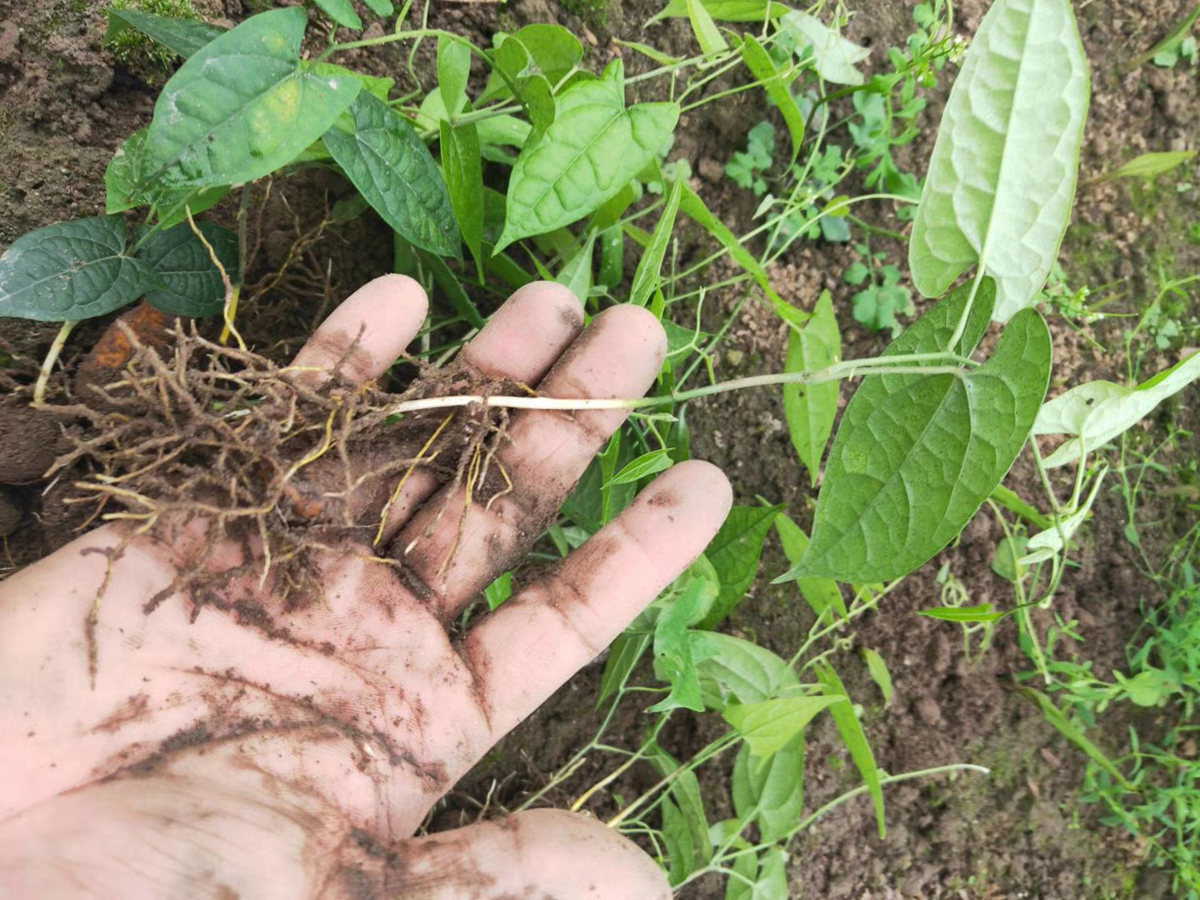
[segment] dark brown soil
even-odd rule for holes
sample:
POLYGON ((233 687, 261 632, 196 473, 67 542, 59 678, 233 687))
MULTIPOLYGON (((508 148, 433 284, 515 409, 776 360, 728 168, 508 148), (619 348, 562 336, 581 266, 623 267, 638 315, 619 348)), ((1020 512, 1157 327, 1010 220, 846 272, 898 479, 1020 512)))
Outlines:
MULTIPOLYGON (((1167 897, 1160 874, 1142 869, 1141 849, 1073 804, 1085 760, 1013 690, 1015 673, 1031 668, 1011 624, 1000 625, 991 649, 971 665, 956 627, 914 614, 939 602, 934 572, 945 563, 976 602, 1012 603, 1007 584, 989 571, 999 527, 985 515, 970 524, 959 542, 913 576, 857 625, 834 662, 858 703, 879 765, 891 774, 960 761, 987 766, 993 775, 911 782, 887 790, 889 837, 878 840, 868 802, 855 800, 823 819, 792 848, 788 885, 794 897, 852 898, 1167 897), (856 653, 870 647, 888 661, 897 695, 887 708, 856 653)), ((1156 293, 1158 270, 1185 275, 1200 271, 1200 250, 1195 235, 1198 188, 1178 192, 1169 178, 1152 185, 1090 180, 1147 150, 1195 149, 1200 120, 1196 72, 1185 69, 1123 68, 1186 14, 1188 0, 1093 0, 1075 3, 1093 73, 1093 102, 1083 149, 1082 185, 1063 256, 1070 284, 1097 288, 1112 312, 1135 313, 1156 293)), ((149 120, 155 89, 114 63, 101 46, 102 0, 0 1, 0 247, 40 225, 102 212, 104 167, 123 138, 149 120)), ((240 312, 239 324, 254 348, 277 363, 291 356, 334 302, 391 265, 391 241, 382 223, 370 215, 319 230, 287 277, 240 312)), ((816 495, 791 451, 778 394, 765 391, 712 398, 689 409, 693 454, 724 466, 742 503, 783 503, 805 525, 816 495)), ((1140 623, 1139 601, 1158 599, 1123 536, 1124 510, 1118 495, 1105 492, 1085 535, 1080 568, 1068 574, 1051 612, 1077 623, 1098 674, 1124 664, 1124 645, 1140 623)), ((592 736, 599 666, 586 670, 490 755, 451 797, 438 826, 471 817, 496 779, 492 803, 515 805, 592 736)), ((687 52, 692 42, 684 19, 640 28, 660 3, 641 0, 581 14, 543 0, 519 0, 506 6, 433 4, 429 23, 488 42, 493 31, 535 21, 560 21, 585 39, 589 64, 598 67, 621 51, 611 37, 648 41, 671 52, 687 52)), ((748 230, 756 200, 717 175, 752 125, 770 115, 757 91, 686 115, 671 157, 689 160, 706 201, 736 230, 748 230)), ((311 173, 274 184, 248 280, 266 285, 299 238, 313 231, 346 185, 329 175, 311 173)), ((848 356, 877 354, 884 340, 853 322, 841 273, 856 258, 848 246, 800 243, 772 270, 773 285, 791 302, 808 309, 826 286, 833 292, 848 356)), ((787 563, 770 538, 756 583, 725 627, 787 655, 804 638, 811 618, 791 585, 769 585, 787 563)), ((36 485, 0 493, 0 522, 28 509, 24 523, 7 540, 0 575, 47 552, 71 534, 58 491, 36 485)), ((786 334, 770 311, 751 302, 735 322, 716 366, 722 378, 776 371, 782 367, 786 334)), ((830 723, 810 730, 806 808, 814 809, 858 782, 830 723)), ((1085 379, 1123 377, 1125 359, 1086 341, 1057 319, 1055 390, 1085 379)), ((909 32, 909 5, 895 0, 859 0, 849 36, 874 49, 872 65, 909 32)), ((0 332, 17 381, 29 385, 56 328, 4 320, 0 332)), ((677 716, 662 744, 682 759, 720 732, 720 723, 677 716)), ((923 132, 900 156, 902 165, 920 174, 952 73, 945 73, 921 121, 923 132)), ((728 762, 720 759, 700 772, 711 822, 729 814, 728 762)), ((18 483, 42 475, 46 444, 6 447, 5 465, 24 464, 18 483)), ((402 71, 401 53, 390 48, 360 52, 346 63, 383 74, 402 71)), ((107 323, 99 320, 77 328, 63 359, 72 371, 107 323)), ((626 709, 608 737, 614 743, 635 745, 647 720, 637 709, 626 709)), ((611 762, 596 754, 552 801, 568 802, 611 762)), ((1008 484, 1031 500, 1040 494, 1030 463, 1020 460, 1008 484)), ((1147 515, 1171 524, 1187 514, 1181 500, 1159 498, 1147 515)), ((237 0, 199 4, 209 15, 238 21, 251 11, 237 0)), ((965 33, 976 28, 986 2, 964 0, 957 14, 965 33)), ((1170 404, 1156 419, 1195 429, 1196 412, 1170 404)), ((1101 346, 1118 346, 1122 319, 1113 319, 1092 329, 1101 346)), ((724 887, 715 880, 688 888, 689 898, 721 898, 724 887)), ((904 269, 902 244, 877 238, 872 244, 904 269)), ((695 233, 685 230, 681 263, 706 251, 695 233)), ((731 311, 738 297, 713 293, 708 315, 731 311)), ((1146 361, 1154 371, 1180 358, 1173 346, 1146 361)), ((622 789, 647 788, 657 776, 636 770, 622 789)), ((6 442, 29 427, 1 418, 6 442)), ((1124 741, 1124 723, 1116 722, 1107 737, 1117 747, 1124 741)), ((213 212, 228 224, 233 200, 213 212)), ((878 223, 896 229, 896 221, 880 212, 878 223)), ((626 53, 630 73, 645 64, 626 53)), ((727 274, 719 265, 707 275, 712 282, 727 274)))

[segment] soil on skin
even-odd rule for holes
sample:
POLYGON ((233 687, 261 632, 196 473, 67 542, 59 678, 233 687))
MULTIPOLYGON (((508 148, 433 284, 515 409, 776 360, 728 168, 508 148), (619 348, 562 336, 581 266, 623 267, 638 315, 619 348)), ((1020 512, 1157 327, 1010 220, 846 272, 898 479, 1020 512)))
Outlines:
MULTIPOLYGON (((1011 624, 1002 624, 979 663, 968 662, 956 627, 915 615, 938 602, 937 569, 946 564, 976 603, 1009 604, 1012 594, 989 567, 1000 532, 989 516, 979 516, 956 544, 914 575, 855 627, 848 649, 833 659, 851 694, 864 708, 863 722, 881 768, 895 773, 961 761, 987 766, 993 775, 911 782, 887 790, 888 838, 878 839, 868 803, 857 800, 826 816, 792 847, 788 872, 790 896, 832 898, 1168 897, 1170 883, 1144 865, 1144 850, 1073 803, 1085 760, 1014 689, 1014 674, 1031 668, 1011 624), (886 707, 856 654, 863 647, 880 652, 891 669, 897 694, 886 707)), ((1200 248, 1187 229, 1196 223, 1197 188, 1177 192, 1172 177, 1149 184, 1091 180, 1144 151, 1197 149, 1200 117, 1195 70, 1123 67, 1187 13, 1188 0, 1096 0, 1075 4, 1094 78, 1077 206, 1062 256, 1070 284, 1102 288, 1111 312, 1136 313, 1155 295, 1157 270, 1186 275, 1200 271, 1200 248)), ((125 136, 149 121, 156 88, 116 65, 101 47, 104 20, 101 0, 0 1, 0 248, 40 225, 102 212, 104 166, 125 136)), ((251 283, 280 269, 300 236, 313 237, 284 280, 241 311, 238 322, 251 347, 276 364, 287 361, 335 302, 391 265, 390 236, 373 214, 313 231, 347 186, 334 176, 310 173, 274 184, 257 236, 251 283)), ((1125 663, 1124 645, 1140 624, 1139 602, 1160 600, 1123 535, 1125 512, 1116 493, 1104 492, 1082 539, 1081 561, 1039 623, 1075 620, 1098 677, 1125 663)), ((816 493, 792 453, 777 392, 763 391, 712 398, 689 409, 693 454, 725 467, 743 504, 782 503, 806 527, 816 493)), ((495 749, 451 795, 433 824, 439 828, 472 819, 487 795, 495 806, 515 806, 593 735, 599 666, 591 666, 495 749)), ((612 37, 646 41, 675 54, 693 51, 686 19, 640 27, 661 3, 644 0, 604 7, 519 0, 506 6, 432 4, 429 23, 489 44, 492 33, 530 22, 559 21, 581 36, 594 69, 623 52, 612 37)), ((689 160, 705 200, 735 231, 748 231, 757 200, 720 175, 754 123, 771 116, 759 92, 746 92, 685 115, 671 158, 689 160)), ((841 273, 857 258, 850 246, 801 242, 771 272, 775 288, 793 304, 809 309, 823 288, 832 290, 848 357, 877 354, 885 340, 855 323, 841 273)), ((0 534, 23 514, 0 556, 0 576, 68 541, 78 520, 61 502, 65 492, 36 480, 0 490, 0 534)), ((787 655, 806 634, 811 619, 791 586, 769 585, 787 563, 771 537, 755 585, 724 627, 787 655)), ((786 333, 768 309, 751 301, 743 308, 716 363, 721 378, 777 371, 783 366, 786 333)), ((819 720, 809 732, 805 806, 811 810, 857 784, 857 776, 828 720, 819 720)), ((1094 378, 1122 379, 1126 362, 1052 317, 1056 357, 1053 390, 1094 378)), ((910 32, 909 4, 893 0, 858 0, 848 37, 872 48, 875 67, 910 32)), ((0 332, 7 391, 27 391, 56 328, 4 319, 0 332)), ((921 119, 922 135, 898 154, 902 167, 921 174, 953 72, 945 72, 921 119)), ((721 723, 679 715, 662 741, 677 758, 686 758, 720 731, 721 723)), ((730 814, 727 760, 700 771, 710 821, 730 814)), ((31 467, 44 461, 45 445, 29 438, 37 428, 5 426, 6 458, 31 467)), ((393 77, 403 70, 402 52, 393 47, 358 51, 345 63, 393 77)), ((1181 498, 1152 497, 1143 518, 1161 521, 1164 543, 1187 514, 1181 498)), ((606 770, 607 760, 596 754, 550 801, 563 806, 606 770)), ((108 322, 102 319, 79 326, 63 358, 72 373, 108 322)), ((632 706, 618 716, 608 740, 634 746, 647 720, 632 706)), ((1149 425, 1196 429, 1196 412, 1166 403, 1149 425)), ((208 16, 233 22, 251 13, 239 0, 197 3, 208 16)), ((1029 499, 1041 495, 1031 466, 1022 458, 1008 484, 1029 499)), ((739 297, 714 291, 703 324, 716 327, 739 297)), ((982 0, 964 0, 957 8, 959 28, 970 34, 987 6, 982 0)), ((694 229, 685 229, 680 264, 701 258, 709 246, 694 229)), ((1090 333, 1103 348, 1119 347, 1120 319, 1096 325, 1090 333)), ((655 782, 655 773, 636 769, 618 787, 626 796, 655 782)), ((714 879, 687 888, 688 898, 722 898, 724 885, 714 879)), ((871 245, 904 269, 904 245, 876 237, 871 245)), ((1173 345, 1146 360, 1146 372, 1176 362, 1181 349, 1173 345)), ((1121 747, 1126 723, 1112 720, 1100 744, 1121 747)), ((225 201, 210 217, 232 225, 233 201, 225 201)), ((868 220, 892 229, 903 227, 883 209, 868 220)), ((644 71, 647 61, 624 51, 628 72, 644 71)), ((417 60, 430 73, 432 46, 426 41, 417 60)), ((1138 724, 1152 734, 1161 724, 1152 712, 1138 724)), ((715 282, 732 271, 717 263, 705 276, 715 282)), ((638 85, 651 100, 655 86, 638 85)))

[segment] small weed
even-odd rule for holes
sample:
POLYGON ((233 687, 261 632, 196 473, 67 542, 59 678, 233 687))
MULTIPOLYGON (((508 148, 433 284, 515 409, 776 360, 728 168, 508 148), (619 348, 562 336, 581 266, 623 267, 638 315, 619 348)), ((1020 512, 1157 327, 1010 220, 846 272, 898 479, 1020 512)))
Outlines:
POLYGON ((888 329, 894 334, 900 327, 896 319, 896 314, 911 315, 916 312, 911 290, 900 283, 903 275, 897 266, 883 262, 888 256, 882 252, 872 253, 866 244, 857 244, 856 248, 868 261, 853 263, 843 274, 843 279, 849 285, 862 288, 852 296, 852 313, 855 320, 874 331, 888 329))

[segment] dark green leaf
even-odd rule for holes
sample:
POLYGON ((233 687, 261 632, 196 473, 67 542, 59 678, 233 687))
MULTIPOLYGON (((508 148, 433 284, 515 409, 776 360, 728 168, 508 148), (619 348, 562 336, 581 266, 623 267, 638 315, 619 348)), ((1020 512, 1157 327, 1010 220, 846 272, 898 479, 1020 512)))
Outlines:
MULTIPOLYGON (((838 403, 839 381, 832 381, 810 384, 786 384, 782 387, 784 411, 791 441, 801 462, 806 468, 811 483, 815 485, 820 482, 820 462, 832 431, 838 403)), ((841 360, 840 337, 830 291, 822 292, 814 310, 813 316, 802 328, 790 330, 784 371, 789 373, 820 370, 841 360)))
POLYGON ((154 207, 161 228, 169 228, 185 219, 188 207, 195 216, 210 208, 228 193, 229 187, 224 185, 196 188, 188 186, 178 187, 154 185, 144 192, 138 191, 137 186, 142 180, 142 170, 147 127, 132 133, 117 150, 106 169, 105 177, 106 195, 106 212, 111 214, 142 206, 154 207))
POLYGON ((651 643, 652 637, 647 634, 622 634, 617 637, 610 647, 603 672, 597 702, 597 708, 603 705, 605 701, 616 694, 651 643))
POLYGON ((307 21, 304 9, 293 6, 256 15, 211 42, 186 61, 160 92, 146 140, 141 189, 155 182, 198 185, 237 184, 252 181, 286 165, 326 131, 359 92, 361 84, 357 78, 315 75, 300 61, 299 52, 307 21))
POLYGON ((739 817, 754 822, 759 828, 761 842, 773 842, 786 838, 797 825, 803 808, 804 786, 805 735, 802 729, 766 761, 753 760, 748 744, 743 744, 734 763, 731 786, 734 807, 739 817))
POLYGON ((135 301, 147 292, 161 286, 162 282, 146 264, 126 253, 124 221, 118 216, 106 216, 54 224, 19 237, 0 257, 0 317, 13 317, 45 321, 79 320, 105 314, 135 301))
MULTIPOLYGON (((137 258, 155 271, 165 286, 147 293, 144 298, 155 307, 171 314, 199 318, 214 315, 223 309, 225 297, 224 283, 207 250, 188 224, 184 223, 165 230, 154 231, 137 248, 137 258)), ((239 250, 237 234, 209 222, 200 222, 197 227, 212 247, 231 281, 237 282, 239 250)), ((141 236, 135 232, 135 244, 141 236)))
POLYGON ((109 23, 105 36, 106 43, 122 31, 130 27, 141 32, 169 50, 185 58, 193 55, 217 37, 226 32, 223 28, 195 19, 160 16, 134 9, 109 7, 107 11, 109 23))
POLYGON ((312 0, 334 23, 355 30, 361 30, 363 26, 362 21, 349 0, 312 0))
POLYGON ((764 539, 776 515, 782 510, 782 506, 765 507, 759 506, 749 507, 735 506, 704 553, 716 569, 722 589, 712 610, 702 623, 703 629, 712 629, 724 619, 742 599, 756 573, 764 539))
POLYGON ((353 123, 347 129, 340 123, 326 132, 323 139, 330 152, 354 185, 393 230, 414 246, 442 256, 457 256, 460 248, 459 234, 447 187, 432 156, 411 125, 388 105, 363 92, 354 101, 348 113, 353 123))
POLYGON ((629 302, 638 306, 645 306, 659 284, 662 263, 668 248, 684 187, 683 179, 677 179, 672 186, 662 213, 656 225, 649 244, 644 252, 636 270, 630 294, 629 302))
POLYGON ((840 679, 834 669, 824 660, 815 666, 817 677, 825 687, 829 699, 839 701, 830 706, 830 712, 839 733, 867 787, 875 809, 878 833, 881 839, 886 836, 886 829, 883 794, 879 771, 876 765, 873 753, 850 700, 840 679))
MULTIPOLYGON (((803 561, 780 580, 803 575, 823 575, 851 582, 883 581, 906 574, 925 562, 957 535, 1008 470, 1027 437, 1047 388, 1051 361, 1051 340, 1045 323, 1034 310, 1026 310, 1013 317, 986 364, 959 374, 924 375, 910 374, 867 376, 848 406, 829 456, 815 514, 811 544, 803 561)), ((942 300, 889 346, 883 355, 938 352, 947 345, 968 299, 969 283, 942 300)), ((976 346, 990 315, 994 296, 991 281, 985 278, 957 353, 967 354, 976 346)))
POLYGON ((580 220, 621 191, 634 176, 663 149, 679 115, 678 103, 645 103, 625 109, 622 68, 619 59, 607 69, 603 79, 579 82, 568 87, 558 96, 556 118, 542 138, 526 144, 514 167, 508 190, 505 229, 496 246, 501 249, 516 239, 546 233, 580 220))
POLYGON ((443 172, 454 215, 464 242, 475 261, 482 281, 482 242, 484 226, 484 198, 481 155, 476 125, 469 123, 452 127, 444 120, 440 125, 440 142, 443 172))

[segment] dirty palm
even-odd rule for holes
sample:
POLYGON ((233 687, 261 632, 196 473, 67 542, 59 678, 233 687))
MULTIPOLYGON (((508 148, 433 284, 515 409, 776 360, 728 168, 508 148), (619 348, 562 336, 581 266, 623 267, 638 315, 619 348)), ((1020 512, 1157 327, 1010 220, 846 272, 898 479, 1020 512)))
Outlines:
MULTIPOLYGON (((600 687, 600 733, 525 803, 566 784, 579 791, 576 808, 602 809, 612 828, 642 840, 677 887, 714 872, 728 878, 727 898, 785 896, 787 843, 829 808, 807 809, 803 792, 804 732, 815 716, 831 716, 864 785, 835 802, 869 794, 882 834, 886 783, 943 772, 887 774, 878 768, 852 702, 822 647, 957 536, 984 502, 1003 508, 1033 530, 1015 563, 1037 573, 1012 608, 941 606, 925 613, 976 628, 1014 615, 1037 646, 1028 611, 1055 593, 1071 541, 1105 475, 1088 457, 1200 374, 1196 355, 1141 385, 1086 384, 1044 403, 1054 350, 1038 304, 1070 215, 1089 91, 1087 67, 1068 0, 997 0, 962 58, 923 185, 896 167, 889 150, 912 135, 892 128, 920 112, 920 93, 960 54, 949 3, 918 5, 919 38, 889 54, 892 71, 867 80, 859 68, 867 52, 846 40, 833 10, 805 12, 774 3, 670 2, 657 17, 688 20, 698 52, 678 59, 644 43, 623 48, 653 65, 631 78, 618 58, 598 73, 586 69, 581 42, 557 25, 530 24, 482 49, 451 33, 422 27, 384 0, 367 5, 391 27, 380 36, 337 43, 338 30, 364 27, 345 0, 319 0, 318 28, 297 7, 260 13, 231 28, 114 9, 111 30, 139 31, 184 60, 160 93, 151 125, 128 137, 108 167, 106 215, 53 225, 17 239, 0 261, 0 314, 62 323, 60 337, 28 395, 53 412, 55 356, 74 324, 143 299, 171 316, 221 317, 220 341, 178 333, 169 352, 144 347, 133 354, 125 384, 156 385, 155 392, 117 394, 135 409, 132 426, 100 409, 105 430, 63 459, 95 513, 157 534, 200 511, 226 540, 258 546, 253 558, 210 556, 174 572, 172 584, 225 603, 232 576, 300 598, 329 585, 321 554, 371 513, 366 545, 383 553, 418 484, 440 483, 456 500, 419 513, 441 537, 427 579, 455 579, 475 538, 463 509, 510 503, 521 481, 504 457, 524 410, 631 420, 604 442, 574 491, 550 490, 540 505, 543 559, 563 558, 622 513, 649 505, 651 478, 688 460, 687 404, 723 390, 780 389, 792 444, 819 493, 808 535, 778 506, 736 505, 709 545, 610 646, 600 687), (422 340, 424 374, 408 392, 316 390, 242 347, 237 314, 259 298, 245 295, 246 231, 258 182, 314 165, 338 171, 355 188, 329 212, 332 219, 374 210, 394 234, 395 269, 431 287, 437 305, 422 340), (643 384, 565 398, 531 372, 480 374, 444 359, 467 335, 485 341, 498 299, 539 279, 554 280, 582 300, 596 330, 658 319, 666 330, 665 356, 643 384), (907 224, 911 281, 933 303, 875 358, 845 360, 829 293, 810 311, 793 308, 773 290, 766 266, 799 240, 844 240, 858 203, 886 204, 907 224), (713 87, 720 74, 740 70, 768 99, 786 140, 790 178, 763 198, 754 235, 736 235, 709 210, 670 144, 682 113, 730 93, 713 87), (673 233, 687 219, 702 227, 739 272, 731 281, 770 306, 790 330, 786 371, 721 384, 707 362, 719 336, 702 332, 696 308, 704 299, 672 257, 673 233), (775 528, 794 567, 785 574, 816 616, 810 639, 789 659, 716 629, 745 594, 769 529, 775 528), (162 477, 164 424, 183 414, 204 435, 220 435, 234 414, 254 439, 237 448, 239 469, 271 476, 227 491, 219 468, 200 464, 182 484, 162 477), (400 96, 392 79, 359 74, 336 63, 340 52, 389 43, 436 43, 436 87, 400 96), (1000 483, 1023 448, 1039 469, 1078 465, 1070 497, 1046 496, 1047 515, 1000 483), (674 760, 657 739, 669 720, 689 713, 719 715, 729 728, 690 760, 674 760), (732 759, 733 817, 712 823, 694 770, 732 759), (619 705, 638 702, 654 694, 643 743, 616 753, 603 737, 619 705), (832 153, 830 105, 848 94, 862 117, 853 154, 832 153), (188 401, 157 398, 181 371, 223 371, 188 401), (608 789, 634 765, 657 772, 652 789, 631 798, 608 789), (574 785, 586 755, 612 753, 611 768, 591 784, 574 785), (201 219, 232 191, 233 230, 201 219), (834 433, 840 380, 862 378, 834 433), (873 192, 851 197, 835 189, 857 170, 873 192), (1030 433, 1067 436, 1046 459, 1030 433), (383 435, 400 449, 388 460, 369 454, 383 435), (196 509, 197 486, 223 498, 213 509, 196 509), (118 428, 138 429, 139 444, 109 439, 118 428), (647 82, 663 100, 629 102, 647 82), (625 250, 641 250, 627 280, 625 250)), ((499 571, 463 576, 450 612, 480 591, 498 625, 529 591, 510 553, 499 571)), ((756 190, 776 148, 759 132, 736 174, 756 190)), ((107 663, 94 627, 106 608, 100 595, 83 616, 93 680, 107 663)), ((882 312, 884 280, 862 320, 892 327, 894 296, 882 312)), ((872 678, 891 696, 885 661, 868 657, 872 678)))

